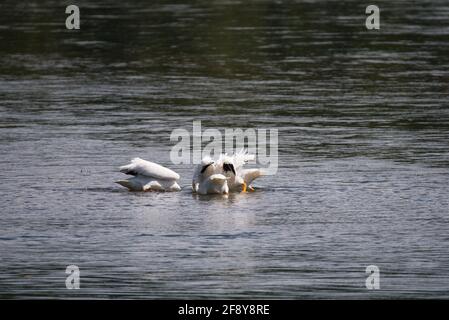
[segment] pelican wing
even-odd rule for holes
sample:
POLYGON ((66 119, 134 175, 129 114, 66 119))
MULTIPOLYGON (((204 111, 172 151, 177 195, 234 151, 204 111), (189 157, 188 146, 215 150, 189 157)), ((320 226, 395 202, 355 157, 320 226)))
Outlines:
POLYGON ((161 180, 177 180, 181 177, 177 173, 167 168, 155 163, 138 158, 132 159, 130 164, 120 167, 120 172, 127 174, 136 176, 141 175, 161 180))
POLYGON ((264 172, 260 169, 245 169, 241 171, 241 176, 248 185, 250 184, 257 178, 264 175, 264 172))
POLYGON ((248 154, 247 150, 242 148, 242 149, 234 154, 233 157, 235 168, 237 170, 243 166, 246 163, 255 159, 255 155, 251 154, 248 154))

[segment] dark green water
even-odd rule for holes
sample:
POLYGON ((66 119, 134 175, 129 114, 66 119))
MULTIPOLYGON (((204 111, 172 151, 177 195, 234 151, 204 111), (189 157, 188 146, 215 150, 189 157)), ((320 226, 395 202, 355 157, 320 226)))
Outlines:
POLYGON ((112 298, 449 298, 449 189, 449 2, 444 0, 406 1, 375 1, 381 11, 380 31, 368 31, 365 27, 365 1, 134 1, 125 3, 109 1, 76 1, 81 11, 81 30, 65 30, 65 3, 46 1, 1 1, 0 8, 0 192, 2 207, 0 218, 0 298, 112 298), (173 165, 168 158, 171 148, 170 133, 177 128, 192 130, 193 120, 201 120, 204 128, 277 128, 279 132, 279 173, 257 181, 258 192, 220 197, 197 197, 190 194, 191 165, 173 165), (182 193, 129 193, 112 182, 122 177, 116 169, 135 155, 164 164, 180 173, 182 193), (81 290, 65 289, 65 267, 74 263, 81 269, 81 290), (381 274, 381 289, 372 291, 365 289, 365 267, 377 264, 381 274))

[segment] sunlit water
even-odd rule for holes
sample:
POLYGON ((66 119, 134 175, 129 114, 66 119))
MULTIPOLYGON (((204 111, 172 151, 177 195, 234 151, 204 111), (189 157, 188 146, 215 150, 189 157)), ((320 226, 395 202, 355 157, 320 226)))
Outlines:
POLYGON ((381 31, 365 30, 365 6, 361 1, 214 1, 150 3, 144 0, 126 4, 95 1, 77 1, 81 11, 81 31, 65 30, 65 6, 50 0, 20 2, 8 1, 0 3, 0 191, 2 206, 0 217, 0 298, 363 298, 449 298, 449 221, 448 217, 449 145, 449 4, 446 0, 375 2, 381 9, 381 31), (204 128, 277 128, 279 132, 279 173, 259 179, 255 193, 197 197, 190 192, 191 165, 173 165, 168 157, 171 149, 170 133, 176 128, 191 130, 193 120, 201 120, 204 128), (123 177, 116 169, 135 156, 155 161, 180 172, 183 191, 176 193, 130 193, 112 182, 123 177), (81 290, 65 289, 65 268, 73 263, 81 269, 81 290), (380 290, 365 289, 365 267, 376 264, 381 271, 380 290))

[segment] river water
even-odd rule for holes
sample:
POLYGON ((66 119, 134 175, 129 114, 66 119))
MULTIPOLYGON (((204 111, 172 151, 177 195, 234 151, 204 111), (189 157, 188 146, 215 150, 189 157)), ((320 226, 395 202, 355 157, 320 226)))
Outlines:
POLYGON ((449 188, 449 19, 449 3, 445 0, 403 1, 375 1, 381 11, 380 31, 365 29, 365 7, 371 3, 348 1, 133 1, 126 4, 110 1, 77 1, 81 14, 81 30, 65 29, 65 6, 55 1, 5 1, 0 4, 0 163, 0 298, 360 298, 449 298, 449 188), (202 121, 203 128, 276 128, 279 133, 279 168, 277 174, 256 180, 257 192, 226 197, 191 195, 192 165, 170 163, 169 153, 174 144, 169 135, 177 127, 192 131, 192 121, 202 121), (117 168, 136 156, 158 162, 180 173, 183 190, 177 193, 131 193, 113 183, 122 177, 117 168), (66 266, 75 265, 80 268, 81 289, 66 290, 66 266), (367 290, 365 268, 375 264, 380 270, 380 290, 367 290))

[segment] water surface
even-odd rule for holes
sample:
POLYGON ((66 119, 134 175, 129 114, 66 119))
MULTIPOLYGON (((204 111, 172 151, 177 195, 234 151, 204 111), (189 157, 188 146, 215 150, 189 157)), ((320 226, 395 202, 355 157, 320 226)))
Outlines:
POLYGON ((180 1, 115 3, 111 1, 80 1, 81 30, 65 30, 65 6, 53 0, 22 2, 3 1, 0 7, 0 186, 2 209, 0 216, 0 298, 449 298, 449 220, 448 216, 449 144, 449 2, 442 0, 375 2, 381 9, 381 30, 366 31, 364 1, 180 1), (199 197, 190 193, 191 165, 173 165, 168 157, 171 149, 170 133, 177 128, 191 130, 193 120, 201 120, 204 128, 277 128, 279 132, 279 173, 257 180, 257 193, 199 197), (135 156, 155 161, 180 172, 183 191, 176 193, 130 193, 112 182, 123 177, 116 169, 135 156), (81 268, 81 290, 65 289, 65 267, 73 263, 81 268), (381 290, 370 291, 365 288, 365 267, 376 264, 381 270, 381 290))

